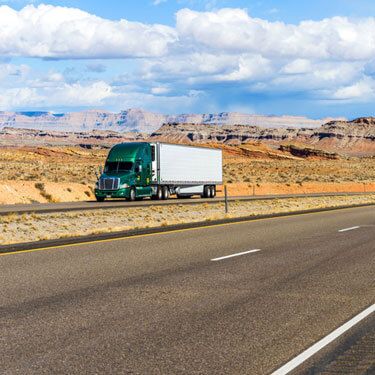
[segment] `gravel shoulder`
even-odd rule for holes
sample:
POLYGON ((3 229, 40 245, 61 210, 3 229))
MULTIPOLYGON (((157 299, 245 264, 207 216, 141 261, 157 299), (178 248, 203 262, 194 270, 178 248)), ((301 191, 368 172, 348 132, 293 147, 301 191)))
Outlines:
POLYGON ((89 235, 145 228, 162 227, 170 225, 218 220, 222 219, 293 212, 305 210, 375 203, 375 194, 357 196, 341 196, 305 198, 306 197, 275 200, 264 200, 243 202, 239 201, 231 202, 228 215, 224 212, 224 203, 210 204, 200 204, 169 206, 153 206, 141 208, 125 208, 64 213, 42 214, 35 213, 18 215, 14 214, 0 217, 0 244, 4 245, 89 235))

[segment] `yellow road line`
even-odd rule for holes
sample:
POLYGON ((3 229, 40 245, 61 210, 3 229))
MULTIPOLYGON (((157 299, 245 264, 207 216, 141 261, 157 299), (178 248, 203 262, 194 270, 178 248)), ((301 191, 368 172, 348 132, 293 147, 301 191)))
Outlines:
POLYGON ((149 233, 136 235, 125 236, 116 238, 112 238, 100 240, 95 240, 91 241, 68 244, 38 248, 34 249, 14 251, 5 253, 0 253, 0 257, 4 256, 36 252, 49 250, 54 249, 59 249, 69 247, 74 247, 92 244, 111 242, 145 237, 160 235, 164 235, 184 232, 198 230, 208 229, 216 227, 222 227, 232 225, 236 225, 249 223, 269 220, 290 218, 300 216, 328 213, 335 211, 350 210, 348 209, 363 208, 361 207, 348 207, 346 208, 339 208, 322 211, 315 212, 294 214, 288 215, 271 217, 267 218, 251 219, 242 221, 218 224, 214 224, 190 228, 178 229, 160 232, 149 233))

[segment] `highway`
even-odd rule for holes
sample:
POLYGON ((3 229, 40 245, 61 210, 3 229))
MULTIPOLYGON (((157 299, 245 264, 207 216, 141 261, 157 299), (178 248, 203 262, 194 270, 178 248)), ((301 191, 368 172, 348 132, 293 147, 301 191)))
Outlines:
MULTIPOLYGON (((5 205, 0 205, 0 215, 32 213, 50 213, 76 211, 102 209, 126 208, 135 207, 153 206, 158 205, 197 204, 207 203, 212 204, 221 202, 225 202, 223 197, 217 197, 213 199, 203 199, 196 197, 189 199, 176 199, 174 198, 169 200, 155 201, 148 199, 140 201, 130 202, 123 200, 108 200, 104 202, 88 201, 72 202, 50 203, 13 204, 5 205)), ((371 192, 361 193, 337 193, 323 193, 301 194, 262 195, 229 197, 228 201, 242 201, 263 200, 286 199, 290 198, 313 197, 347 196, 366 195, 371 194, 371 192)))
POLYGON ((375 368, 375 319, 373 309, 375 297, 375 208, 370 206, 190 229, 52 248, 5 254, 0 254, 0 373, 7 374, 250 374, 314 373, 335 374, 341 373, 371 374, 375 368), (332 333, 336 338, 305 359, 293 370, 288 363, 332 333), (353 322, 347 330, 342 329, 347 322, 353 322))

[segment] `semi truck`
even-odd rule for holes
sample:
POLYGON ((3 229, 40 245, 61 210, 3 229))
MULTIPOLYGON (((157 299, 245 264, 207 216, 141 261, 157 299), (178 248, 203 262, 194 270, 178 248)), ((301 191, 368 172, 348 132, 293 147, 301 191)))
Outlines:
POLYGON ((97 201, 101 202, 108 198, 122 198, 131 201, 138 200, 148 197, 157 200, 167 200, 171 195, 175 195, 179 198, 188 198, 194 195, 199 195, 204 198, 214 198, 216 194, 216 186, 222 184, 222 151, 218 149, 154 142, 129 142, 115 145, 110 151, 95 187, 95 194, 97 201))

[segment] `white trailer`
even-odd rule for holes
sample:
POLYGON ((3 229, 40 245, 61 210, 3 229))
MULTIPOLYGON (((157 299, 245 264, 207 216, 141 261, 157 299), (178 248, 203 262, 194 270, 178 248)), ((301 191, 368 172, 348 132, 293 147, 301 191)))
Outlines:
POLYGON ((193 195, 200 195, 206 198, 213 198, 216 194, 216 186, 222 184, 222 151, 219 149, 162 143, 151 143, 152 151, 152 184, 155 190, 154 194, 157 198, 159 189, 162 194, 175 194, 179 197, 189 197, 193 195))

